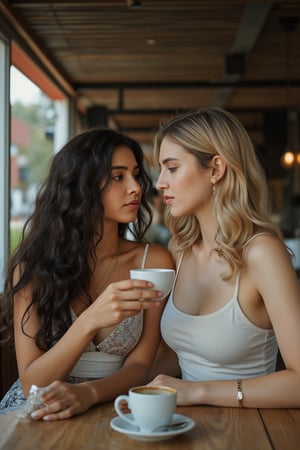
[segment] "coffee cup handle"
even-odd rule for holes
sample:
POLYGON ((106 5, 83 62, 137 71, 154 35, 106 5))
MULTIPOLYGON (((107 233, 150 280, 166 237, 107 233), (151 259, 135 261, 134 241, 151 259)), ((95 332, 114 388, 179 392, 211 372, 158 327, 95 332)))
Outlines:
POLYGON ((127 395, 121 395, 117 397, 114 402, 114 408, 118 415, 124 420, 132 425, 135 425, 134 421, 128 418, 128 414, 124 414, 121 409, 120 406, 121 401, 125 401, 128 405, 129 407, 129 396, 127 395))

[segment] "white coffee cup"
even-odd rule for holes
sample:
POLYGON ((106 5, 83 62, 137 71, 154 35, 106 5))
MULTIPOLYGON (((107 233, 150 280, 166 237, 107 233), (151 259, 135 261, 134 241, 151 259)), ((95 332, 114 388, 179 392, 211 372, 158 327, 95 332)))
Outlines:
POLYGON ((170 292, 173 286, 175 279, 175 270, 173 269, 149 268, 144 269, 130 269, 130 278, 132 279, 145 280, 150 282, 154 285, 150 289, 159 290, 163 292, 163 296, 158 298, 150 299, 153 300, 163 300, 170 292))
POLYGON ((120 417, 127 422, 139 428, 141 432, 150 433, 160 426, 165 426, 171 423, 176 409, 176 404, 177 394, 175 389, 169 387, 149 385, 147 386, 139 386, 130 389, 128 395, 121 395, 116 398, 114 404, 115 410, 120 417), (125 401, 128 405, 129 409, 131 409, 131 414, 124 414, 120 407, 120 403, 125 401))

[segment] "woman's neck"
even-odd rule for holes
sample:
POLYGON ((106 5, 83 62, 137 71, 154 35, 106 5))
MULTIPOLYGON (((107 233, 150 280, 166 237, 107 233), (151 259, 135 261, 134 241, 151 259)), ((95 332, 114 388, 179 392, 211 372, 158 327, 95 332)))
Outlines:
POLYGON ((206 216, 205 219, 203 216, 200 221, 198 217, 198 219, 202 237, 202 244, 204 248, 211 251, 212 250, 216 248, 216 242, 215 240, 218 229, 218 224, 215 217, 210 216, 210 217, 206 216))
POLYGON ((102 257, 118 255, 120 252, 120 245, 122 240, 118 233, 118 224, 110 224, 112 225, 105 224, 102 239, 97 243, 96 250, 97 255, 102 257))

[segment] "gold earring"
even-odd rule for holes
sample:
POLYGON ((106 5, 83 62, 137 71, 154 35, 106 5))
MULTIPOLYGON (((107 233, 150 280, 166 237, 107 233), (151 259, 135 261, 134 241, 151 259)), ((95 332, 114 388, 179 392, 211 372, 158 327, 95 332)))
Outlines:
POLYGON ((215 184, 212 184, 212 191, 214 195, 215 192, 215 184))

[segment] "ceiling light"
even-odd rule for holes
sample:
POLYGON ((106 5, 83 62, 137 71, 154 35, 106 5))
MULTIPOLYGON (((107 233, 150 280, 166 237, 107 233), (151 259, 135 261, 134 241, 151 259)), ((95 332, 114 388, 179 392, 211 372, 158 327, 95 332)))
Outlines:
POLYGON ((298 113, 296 108, 292 107, 291 103, 292 93, 292 79, 291 70, 293 62, 291 56, 292 56, 291 47, 292 43, 291 38, 292 33, 296 30, 299 19, 298 17, 288 16, 279 18, 279 22, 286 36, 286 47, 285 51, 286 61, 286 102, 287 132, 286 145, 288 150, 284 154, 281 160, 281 163, 284 168, 291 168, 295 164, 299 164, 299 156, 297 152, 299 147, 298 124, 298 113))
POLYGON ((150 38, 146 40, 147 45, 152 46, 154 46, 156 44, 156 40, 152 38, 150 38))

